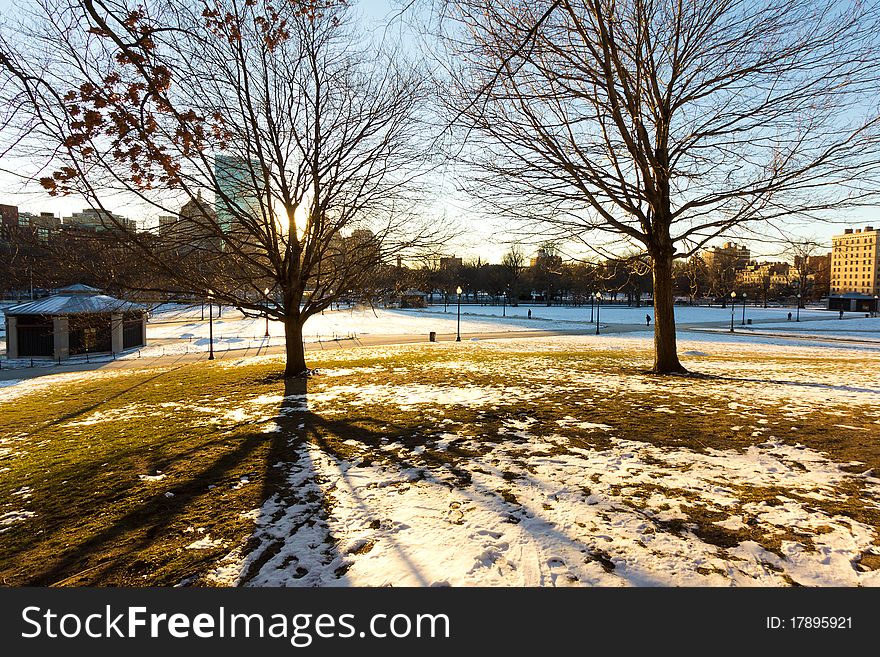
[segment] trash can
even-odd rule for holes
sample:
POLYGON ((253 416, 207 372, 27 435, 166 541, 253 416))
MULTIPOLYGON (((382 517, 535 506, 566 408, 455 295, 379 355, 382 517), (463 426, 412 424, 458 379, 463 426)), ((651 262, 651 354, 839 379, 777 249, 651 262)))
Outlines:
POLYGON ((429 333, 429 341, 432 342, 436 342, 436 332, 432 331, 430 332, 429 333))

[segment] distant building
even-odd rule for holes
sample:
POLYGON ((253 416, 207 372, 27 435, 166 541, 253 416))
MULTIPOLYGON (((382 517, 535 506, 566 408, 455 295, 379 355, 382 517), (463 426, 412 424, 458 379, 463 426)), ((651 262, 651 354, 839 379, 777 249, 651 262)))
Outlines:
POLYGON ((720 247, 715 247, 703 251, 700 255, 707 267, 711 269, 717 264, 723 264, 723 266, 731 266, 736 270, 743 269, 750 263, 750 252, 747 247, 730 242, 726 242, 720 247))
POLYGON ((160 219, 160 235, 164 241, 171 244, 182 253, 188 253, 194 251, 203 251, 218 252, 221 247, 221 237, 218 233, 218 221, 216 212, 212 204, 202 198, 201 190, 195 199, 191 199, 181 207, 179 214, 174 222, 166 220, 164 235, 160 219))
POLYGON ((17 206, 0 204, 0 240, 5 241, 9 241, 13 239, 18 227, 18 210, 17 206))
POLYGON ((346 236, 337 231, 329 238, 324 261, 328 267, 337 267, 343 270, 349 268, 366 268, 379 264, 382 260, 382 247, 380 239, 369 229, 361 228, 352 231, 350 235, 346 236))
POLYGON ((835 309, 877 311, 880 292, 880 242, 877 231, 871 226, 867 226, 863 229, 845 229, 843 234, 832 237, 829 308, 835 309))
POLYGON ((116 353, 146 345, 147 312, 143 306, 102 294, 100 290, 85 285, 77 284, 60 290, 53 296, 9 307, 4 310, 7 340, 7 358, 47 358, 63 360, 75 355, 89 353, 116 353))
POLYGON ((830 292, 831 251, 824 255, 814 255, 803 257, 797 255, 794 259, 795 270, 799 273, 799 277, 803 282, 809 296, 817 299, 827 297, 830 292))
POLYGON ((122 229, 134 232, 138 229, 136 220, 126 218, 117 214, 91 208, 87 208, 80 212, 74 212, 71 216, 62 218, 62 225, 67 229, 75 229, 97 232, 122 229))
POLYGON ((795 256, 794 261, 794 266, 799 270, 803 269, 809 275, 814 274, 818 274, 830 268, 831 258, 831 253, 824 255, 814 255, 803 257, 799 256, 795 256))
POLYGON ((18 206, 6 205, 0 205, 0 240, 11 241, 16 237, 28 235, 34 237, 40 241, 45 242, 49 240, 59 228, 62 221, 52 213, 44 212, 37 214, 19 211, 18 206))
POLYGON ((240 222, 240 217, 246 216, 258 219, 261 215, 259 195, 256 191, 253 176, 254 164, 239 156, 216 155, 214 160, 215 196, 215 213, 218 224, 223 233, 231 233, 240 222))
POLYGON ((39 240, 45 242, 54 237, 61 226, 61 219, 50 212, 43 212, 36 214, 25 212, 20 212, 18 218, 19 230, 28 230, 39 240))
POLYGON ((18 206, 0 204, 0 227, 4 232, 18 227, 18 206))
POLYGON ((530 267, 541 267, 552 270, 557 270, 561 267, 562 261, 561 256, 549 254, 545 248, 539 248, 534 257, 531 258, 530 263, 530 267))
POLYGON ((454 256, 441 257, 439 260, 439 268, 441 271, 446 270, 452 270, 460 268, 463 266, 463 259, 454 256))
POLYGON ((168 235, 174 231, 175 225, 179 219, 179 215, 163 215, 158 217, 158 231, 160 236, 168 235))
POLYGON ((788 286, 798 279, 798 270, 790 264, 783 262, 750 262, 742 269, 736 272, 736 281, 738 285, 762 287, 762 286, 773 287, 788 286))

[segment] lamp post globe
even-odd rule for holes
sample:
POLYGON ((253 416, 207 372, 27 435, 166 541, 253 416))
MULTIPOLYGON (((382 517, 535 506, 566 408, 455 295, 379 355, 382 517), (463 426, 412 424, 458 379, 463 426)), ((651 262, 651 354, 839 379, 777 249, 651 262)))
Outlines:
POLYGON ((209 353, 208 360, 214 360, 213 341, 213 291, 209 288, 207 291, 207 298, 209 306, 209 353))
POLYGON ((269 338, 270 335, 269 330, 269 316, 268 312, 269 304, 269 293, 270 291, 268 287, 264 289, 264 295, 266 299, 266 320, 265 337, 269 338))
POLYGON ((730 295, 731 299, 731 315, 730 332, 733 333, 734 331, 734 314, 735 306, 736 292, 732 291, 730 295))
POLYGON ((459 285, 456 290, 457 296, 457 328, 456 341, 459 342, 461 341, 460 326, 461 304, 461 299, 462 289, 459 285))

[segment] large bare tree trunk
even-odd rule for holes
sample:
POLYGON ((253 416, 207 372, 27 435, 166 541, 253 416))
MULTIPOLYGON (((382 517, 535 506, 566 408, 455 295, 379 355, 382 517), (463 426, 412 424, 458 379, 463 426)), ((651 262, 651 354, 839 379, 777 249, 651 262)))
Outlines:
POLYGON ((672 264, 673 260, 671 251, 660 251, 653 254, 653 290, 655 321, 654 326, 654 335, 655 357, 653 372, 658 373, 683 373, 687 370, 680 364, 677 354, 672 277, 672 264))
POLYGON ((285 323, 286 359, 285 370, 284 374, 285 378, 305 376, 309 371, 305 361, 302 324, 301 318, 297 317, 287 317, 285 323))
POLYGON ((0 30, 0 158, 5 169, 10 150, 45 175, 38 182, 50 194, 74 193, 90 202, 117 251, 144 268, 142 290, 190 294, 285 323, 288 377, 307 373, 302 344, 302 322, 341 296, 371 295, 379 274, 399 255, 413 255, 435 243, 439 222, 415 211, 426 196, 420 178, 433 155, 432 137, 413 119, 421 113, 431 85, 421 67, 407 62, 397 50, 379 48, 346 17, 350 10, 345 2, 320 2, 320 11, 311 12, 312 1, 214 0, 203 13, 191 0, 151 0, 149 11, 134 11, 128 1, 46 0, 40 11, 7 36, 6 14, 0 30), (132 230, 128 220, 111 213, 104 203, 113 193, 175 220, 158 230, 132 230), (33 66, 46 73, 43 63, 46 42, 53 44, 52 76, 31 75, 33 66))

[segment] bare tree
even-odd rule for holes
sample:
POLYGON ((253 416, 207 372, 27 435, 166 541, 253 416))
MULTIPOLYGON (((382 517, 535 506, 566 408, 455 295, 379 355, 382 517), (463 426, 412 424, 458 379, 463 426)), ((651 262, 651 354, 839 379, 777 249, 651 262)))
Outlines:
POLYGON ((545 234, 554 229, 559 238, 587 241, 598 228, 646 250, 653 268, 655 373, 685 372, 677 356, 672 289, 672 260, 691 256, 709 241, 737 225, 821 212, 874 201, 878 187, 878 110, 875 102, 880 68, 878 4, 829 0, 545 0, 527 3, 504 0, 445 0, 439 27, 448 51, 449 112, 467 142, 458 155, 472 170, 470 189, 490 210, 529 220, 545 234))
POLYGON ((417 181, 427 154, 420 118, 426 92, 423 73, 396 54, 375 49, 351 28, 346 2, 302 0, 276 3, 269 0, 158 0, 144 5, 132 0, 39 0, 41 18, 0 41, 0 89, 24 104, 23 124, 31 131, 26 143, 52 167, 39 180, 51 194, 82 194, 108 223, 118 223, 103 203, 115 191, 135 198, 149 212, 167 218, 155 235, 126 231, 127 247, 156 273, 150 280, 171 281, 176 289, 235 306, 252 316, 265 315, 284 322, 287 348, 286 377, 307 373, 302 340, 303 323, 366 281, 380 264, 427 242, 437 231, 417 219, 417 181))
POLYGON ((708 281, 708 292, 721 300, 722 306, 726 307, 728 295, 736 288, 738 258, 734 254, 722 251, 714 253, 709 261, 703 260, 706 264, 706 270, 708 281))
POLYGON ((794 282, 799 305, 802 309, 805 300, 827 293, 824 284, 829 282, 830 264, 829 248, 824 246, 814 237, 799 237, 783 232, 783 252, 792 263, 796 271, 794 282))

